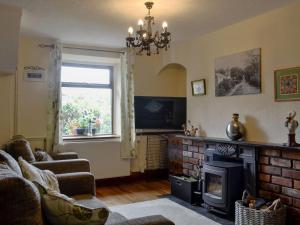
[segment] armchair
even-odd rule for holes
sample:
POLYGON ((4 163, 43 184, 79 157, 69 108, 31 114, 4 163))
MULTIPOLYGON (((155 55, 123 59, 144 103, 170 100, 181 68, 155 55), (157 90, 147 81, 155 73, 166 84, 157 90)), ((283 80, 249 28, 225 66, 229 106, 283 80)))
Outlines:
POLYGON ((88 160, 78 158, 78 154, 74 152, 65 152, 53 153, 49 154, 41 149, 36 149, 39 151, 34 152, 31 148, 30 144, 24 136, 18 135, 12 138, 6 145, 6 150, 13 158, 17 160, 20 155, 27 161, 31 163, 38 168, 43 170, 47 169, 57 174, 67 173, 82 172, 90 172, 90 166, 88 160))
POLYGON ((65 159, 63 160, 44 161, 38 162, 32 162, 32 166, 33 165, 40 169, 44 170, 46 169, 51 171, 56 174, 68 173, 81 172, 90 172, 90 165, 88 160, 84 159, 65 159))

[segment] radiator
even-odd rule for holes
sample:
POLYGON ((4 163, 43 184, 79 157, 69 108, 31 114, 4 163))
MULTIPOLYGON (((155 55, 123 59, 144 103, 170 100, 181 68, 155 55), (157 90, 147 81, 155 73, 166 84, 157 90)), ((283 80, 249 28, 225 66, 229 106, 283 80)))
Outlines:
POLYGON ((167 160, 168 154, 167 156, 168 151, 167 150, 168 144, 168 140, 165 138, 161 136, 157 135, 148 135, 147 138, 147 144, 146 163, 146 169, 151 170, 159 169, 163 169, 167 168, 167 160))

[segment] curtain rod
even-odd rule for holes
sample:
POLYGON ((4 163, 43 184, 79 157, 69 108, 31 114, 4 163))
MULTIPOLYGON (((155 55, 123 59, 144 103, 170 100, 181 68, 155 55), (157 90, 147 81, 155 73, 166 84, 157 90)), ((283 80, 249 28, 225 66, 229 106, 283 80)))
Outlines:
MULTIPOLYGON (((123 54, 126 52, 124 51, 111 50, 99 49, 86 48, 80 47, 73 47, 63 46, 64 49, 70 49, 81 50, 96 51, 104 52, 113 53, 118 53, 123 54)), ((45 44, 39 44, 39 47, 44 48, 53 48, 56 46, 53 44, 49 44, 51 45, 45 44)))
POLYGON ((63 48, 68 49, 82 50, 97 51, 104 52, 115 53, 119 53, 123 54, 126 52, 124 51, 113 50, 97 49, 88 48, 76 47, 71 47, 63 46, 63 48))

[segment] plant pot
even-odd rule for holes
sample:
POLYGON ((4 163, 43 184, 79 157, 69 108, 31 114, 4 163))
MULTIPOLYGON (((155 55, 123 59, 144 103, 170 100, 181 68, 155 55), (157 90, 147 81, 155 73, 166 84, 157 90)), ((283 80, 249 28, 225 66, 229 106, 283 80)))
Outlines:
POLYGON ((96 133, 96 128, 93 128, 92 131, 92 132, 93 137, 96 133))
POLYGON ((85 135, 86 131, 86 128, 76 128, 75 131, 76 129, 76 134, 79 135, 85 135))

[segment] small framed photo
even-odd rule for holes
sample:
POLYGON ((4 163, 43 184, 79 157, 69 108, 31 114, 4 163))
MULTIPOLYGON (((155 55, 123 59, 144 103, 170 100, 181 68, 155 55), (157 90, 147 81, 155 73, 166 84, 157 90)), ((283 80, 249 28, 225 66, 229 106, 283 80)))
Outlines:
POLYGON ((300 67, 294 67, 292 68, 283 69, 275 70, 274 73, 274 83, 275 101, 293 101, 300 100, 300 67))
POLYGON ((200 79, 202 80, 196 80, 191 82, 192 90, 192 95, 195 96, 205 95, 206 94, 205 79, 200 79))

